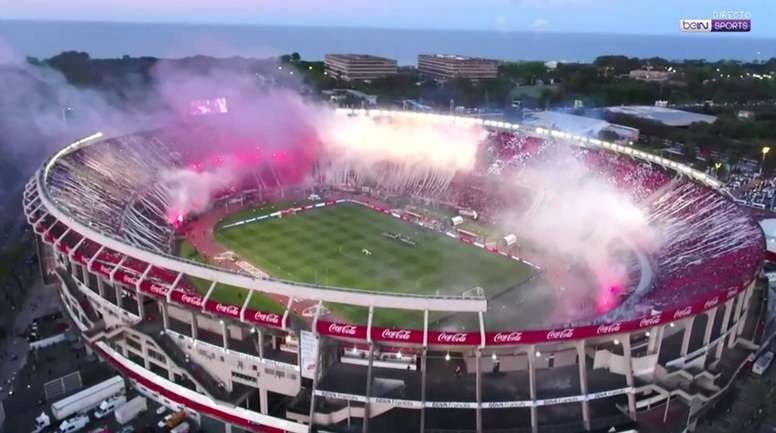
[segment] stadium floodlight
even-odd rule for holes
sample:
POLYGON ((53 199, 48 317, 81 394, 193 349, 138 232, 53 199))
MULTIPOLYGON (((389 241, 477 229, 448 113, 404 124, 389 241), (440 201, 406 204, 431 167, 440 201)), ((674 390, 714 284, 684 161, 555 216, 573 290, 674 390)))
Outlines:
POLYGON ((771 150, 769 146, 763 146, 761 149, 762 157, 760 171, 761 176, 763 174, 764 164, 766 156, 770 151, 771 150))

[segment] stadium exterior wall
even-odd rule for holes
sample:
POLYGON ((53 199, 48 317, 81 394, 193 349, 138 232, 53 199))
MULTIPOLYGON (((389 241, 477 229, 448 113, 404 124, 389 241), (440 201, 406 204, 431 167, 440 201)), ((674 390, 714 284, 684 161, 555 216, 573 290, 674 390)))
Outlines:
MULTIPOLYGON (((626 396, 624 412, 634 419, 642 404, 658 395, 667 405, 674 394, 688 401, 697 398, 713 399, 710 395, 689 395, 682 386, 668 387, 664 380, 693 384, 699 380, 680 373, 692 367, 706 370, 719 364, 726 352, 755 348, 749 324, 757 321, 755 281, 722 291, 668 311, 630 321, 563 329, 485 332, 482 321, 479 332, 443 332, 425 329, 392 329, 315 320, 310 330, 323 342, 335 348, 328 353, 338 359, 326 366, 320 358, 326 349, 322 343, 312 382, 303 390, 299 346, 293 362, 274 361, 263 353, 245 353, 231 347, 229 329, 250 329, 251 338, 289 341, 297 338, 298 329, 289 329, 288 310, 281 316, 220 304, 205 297, 195 298, 176 289, 177 282, 183 274, 258 291, 288 294, 293 298, 378 307, 480 313, 488 308, 484 299, 406 297, 297 285, 254 278, 147 251, 100 233, 62 211, 46 193, 46 174, 59 157, 101 138, 97 135, 75 142, 50 158, 27 186, 24 193, 24 209, 44 248, 52 251, 56 266, 45 270, 59 277, 61 301, 85 341, 115 368, 144 387, 177 404, 247 430, 306 432, 311 419, 318 419, 314 400, 346 401, 364 405, 364 430, 368 430, 369 408, 384 407, 421 411, 421 431, 434 409, 468 409, 476 413, 475 431, 483 431, 482 413, 489 410, 526 408, 530 413, 529 430, 539 431, 539 408, 560 405, 580 405, 582 425, 587 428, 596 425, 590 402, 626 396), (365 345, 367 382, 371 384, 376 349, 414 349, 423 385, 420 399, 386 398, 372 395, 368 385, 362 394, 320 388, 322 377, 342 363, 341 350, 348 345, 365 345), (426 391, 427 364, 431 351, 454 352, 473 366, 478 392, 475 400, 429 400, 426 391), (285 383, 256 374, 252 385, 260 393, 258 410, 244 409, 226 399, 213 397, 235 389, 242 373, 233 370, 223 387, 207 388, 208 379, 177 359, 178 351, 201 364, 205 371, 231 370, 232 361, 252 364, 258 370, 284 371, 285 383), (482 398, 483 376, 490 359, 521 358, 513 372, 525 371, 529 396, 489 401, 482 398), (288 412, 285 418, 267 415, 267 392, 274 392, 295 398, 290 390, 310 393, 310 414, 288 412), (579 383, 579 390, 544 399, 537 391, 537 375, 544 369, 572 375, 579 383), (103 248, 146 264, 145 272, 135 273, 95 262, 103 248), (197 321, 210 321, 221 324, 223 346, 205 341, 197 321), (615 386, 592 391, 594 378, 601 368, 620 378, 615 386), (190 335, 180 334, 168 310, 188 311, 190 335), (147 279, 152 268, 165 270, 176 278, 161 286, 147 279), (158 322, 157 312, 161 314, 161 335, 175 336, 176 344, 166 348, 150 324, 158 322), (95 255, 88 257, 78 251, 85 239, 101 247, 95 255), (194 387, 177 384, 173 379, 177 376, 191 377, 194 387), (211 358, 196 355, 210 345, 219 352, 211 358), (574 360, 557 367, 549 359, 567 359, 570 352, 574 360), (167 368, 167 377, 153 372, 152 366, 167 368), (72 233, 79 241, 69 245, 64 242, 72 233), (664 356, 671 345, 679 346, 670 356, 664 356)), ((684 174, 712 188, 720 187, 716 180, 678 163, 613 144, 538 128, 534 133, 571 139, 654 162, 684 174)), ((517 129, 521 126, 504 123, 412 113, 353 111, 354 115, 409 115, 449 121, 478 122, 490 128, 517 129)))

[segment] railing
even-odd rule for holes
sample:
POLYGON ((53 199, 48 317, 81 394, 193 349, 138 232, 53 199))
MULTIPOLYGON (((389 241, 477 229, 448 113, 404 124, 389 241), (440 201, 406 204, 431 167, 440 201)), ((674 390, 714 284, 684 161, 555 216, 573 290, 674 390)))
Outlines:
POLYGON ((52 163, 52 158, 62 156, 60 152, 48 159, 36 175, 39 195, 49 211, 55 218, 92 240, 113 250, 166 268, 204 279, 264 292, 274 293, 302 299, 320 299, 337 303, 347 303, 357 305, 437 311, 478 312, 487 310, 487 301, 483 298, 474 296, 398 293, 355 289, 296 282, 271 278, 258 278, 250 274, 223 268, 148 249, 140 246, 130 245, 113 234, 100 232, 90 227, 88 223, 62 209, 51 197, 46 186, 46 175, 52 163), (415 304, 406 302, 409 299, 416 300, 415 304))
MULTIPOLYGON (((38 195, 53 216, 96 242, 120 253, 135 257, 150 263, 193 276, 262 292, 278 294, 298 299, 315 299, 331 302, 372 307, 455 312, 483 312, 487 310, 487 300, 477 296, 400 293, 365 290, 296 282, 273 278, 259 278, 246 272, 240 272, 186 259, 167 253, 150 250, 141 246, 130 245, 113 233, 105 233, 89 227, 89 223, 80 217, 67 214, 49 195, 46 183, 49 171, 59 158, 89 144, 103 135, 99 133, 68 145, 47 159, 36 175, 38 195)), ((721 185, 717 180, 688 166, 648 153, 612 143, 559 131, 542 128, 533 128, 528 131, 537 135, 577 141, 580 145, 595 146, 655 163, 690 177, 717 190, 721 185)), ((339 109, 338 113, 354 115, 384 115, 402 117, 415 117, 433 120, 479 124, 485 127, 510 130, 527 129, 519 125, 511 123, 443 115, 380 110, 363 110, 339 109)))

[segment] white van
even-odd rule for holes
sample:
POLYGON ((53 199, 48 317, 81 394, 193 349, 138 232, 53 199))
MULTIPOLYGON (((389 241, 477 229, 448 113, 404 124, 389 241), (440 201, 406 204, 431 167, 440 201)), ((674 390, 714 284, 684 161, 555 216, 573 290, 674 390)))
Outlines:
POLYGON ((127 400, 125 395, 121 394, 108 399, 102 401, 94 413, 95 418, 100 419, 108 415, 114 411, 118 407, 126 403, 127 400))
POLYGON ((79 431, 86 427, 90 420, 88 415, 77 415, 63 421, 59 426, 58 433, 71 433, 79 431))

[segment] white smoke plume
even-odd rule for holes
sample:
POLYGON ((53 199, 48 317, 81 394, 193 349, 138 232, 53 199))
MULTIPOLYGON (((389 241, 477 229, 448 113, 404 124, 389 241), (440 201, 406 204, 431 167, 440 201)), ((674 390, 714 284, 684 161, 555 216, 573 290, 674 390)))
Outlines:
POLYGON ((356 183, 372 183, 390 190, 413 190, 417 192, 440 192, 446 189, 455 173, 467 173, 474 168, 478 149, 485 135, 484 130, 478 125, 441 120, 418 119, 410 117, 375 117, 336 115, 329 113, 319 125, 320 136, 327 159, 326 177, 328 182, 341 185, 351 180, 356 183))
POLYGON ((658 231, 649 225, 645 210, 635 203, 627 192, 620 190, 598 171, 581 161, 568 146, 557 144, 546 157, 530 162, 510 180, 523 191, 530 190, 534 195, 534 202, 529 208, 511 209, 508 205, 505 211, 497 218, 505 231, 516 234, 518 238, 549 252, 567 263, 588 269, 594 280, 592 293, 590 284, 579 284, 584 293, 576 292, 574 287, 565 287, 564 297, 595 302, 599 313, 614 306, 616 297, 624 288, 627 278, 628 268, 632 261, 623 259, 623 252, 639 250, 649 254, 661 245, 661 237, 658 231))

